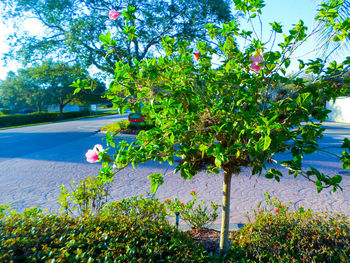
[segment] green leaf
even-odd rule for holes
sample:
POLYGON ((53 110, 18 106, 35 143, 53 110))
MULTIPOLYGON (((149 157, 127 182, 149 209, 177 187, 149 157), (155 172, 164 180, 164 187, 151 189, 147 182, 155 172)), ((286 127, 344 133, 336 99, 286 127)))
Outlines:
POLYGON ((263 151, 267 150, 269 147, 271 143, 271 138, 269 136, 265 136, 264 139, 263 151))
POLYGON ((338 175, 336 175, 332 177, 332 180, 334 184, 339 184, 342 180, 342 176, 338 175))
POLYGON ((282 27, 280 23, 274 22, 269 24, 271 25, 273 30, 278 33, 282 33, 282 27))
POLYGON ((217 158, 215 158, 215 164, 218 169, 221 169, 221 164, 222 164, 221 160, 220 160, 217 158))
POLYGON ((74 95, 80 92, 81 90, 81 88, 76 88, 74 91, 73 95, 74 95))
POLYGON ((289 58, 284 61, 285 68, 288 68, 291 62, 289 58))
POLYGON ((151 193, 154 194, 156 193, 158 186, 158 184, 156 183, 152 183, 151 186, 151 193))
POLYGON ((322 183, 318 178, 315 182, 315 184, 317 187, 317 192, 320 193, 321 192, 323 188, 322 183))
POLYGON ((270 179, 274 178, 274 174, 273 173, 269 171, 269 173, 268 171, 265 175, 266 178, 270 179))

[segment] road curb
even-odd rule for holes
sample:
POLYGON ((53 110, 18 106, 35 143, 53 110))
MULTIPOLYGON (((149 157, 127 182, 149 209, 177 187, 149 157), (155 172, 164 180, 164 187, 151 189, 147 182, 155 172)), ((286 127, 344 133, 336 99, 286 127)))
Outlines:
MULTIPOLYGON (((132 139, 136 140, 137 135, 131 134, 122 134, 121 133, 117 134, 114 138, 115 140, 119 140, 132 139)), ((105 134, 108 132, 106 131, 100 131, 102 130, 98 131, 103 134, 105 134)))

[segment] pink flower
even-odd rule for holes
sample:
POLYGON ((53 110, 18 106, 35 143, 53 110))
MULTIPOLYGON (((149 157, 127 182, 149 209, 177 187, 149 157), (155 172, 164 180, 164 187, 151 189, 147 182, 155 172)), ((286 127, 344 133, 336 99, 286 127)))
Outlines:
POLYGON ((98 153, 96 151, 89 149, 91 150, 88 150, 86 154, 85 154, 87 162, 92 163, 94 163, 98 161, 98 153))
POLYGON ((169 202, 171 200, 168 198, 163 201, 165 202, 169 202))
POLYGON ((142 90, 143 86, 141 85, 139 85, 138 88, 140 91, 142 90))
POLYGON ((250 59, 253 63, 257 63, 257 64, 262 62, 262 59, 260 55, 256 56, 258 57, 252 56, 251 55, 250 59))
POLYGON ((194 52, 195 60, 198 61, 199 60, 201 53, 200 52, 196 52, 195 54, 194 52))
POLYGON ((94 151, 98 152, 102 152, 103 150, 103 149, 102 145, 98 144, 96 144, 93 149, 94 151))
POLYGON ((103 150, 103 149, 102 145, 98 144, 96 144, 92 150, 90 148, 85 155, 86 157, 87 162, 94 163, 98 161, 98 156, 99 152, 102 152, 103 150))
POLYGON ((114 10, 111 10, 109 13, 109 18, 113 20, 115 20, 119 17, 120 13, 114 10))
POLYGON ((263 62, 261 57, 260 54, 256 54, 258 55, 252 56, 249 58, 253 63, 251 65, 250 69, 253 70, 253 71, 258 73, 263 67, 264 66, 259 66, 259 64, 263 62))
POLYGON ((250 68, 252 71, 253 69, 253 71, 258 73, 263 67, 258 65, 254 63, 253 63, 250 68))

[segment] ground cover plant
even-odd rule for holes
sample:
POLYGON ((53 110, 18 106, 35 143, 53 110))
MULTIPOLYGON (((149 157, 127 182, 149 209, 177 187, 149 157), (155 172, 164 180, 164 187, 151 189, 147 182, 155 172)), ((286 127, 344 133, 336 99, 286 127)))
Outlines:
POLYGON ((264 208, 259 207, 255 212, 255 217, 240 230, 231 234, 232 242, 232 246, 228 255, 229 262, 348 262, 350 257, 350 220, 344 216, 327 212, 312 212, 310 209, 306 210, 302 207, 295 211, 291 212, 287 204, 283 204, 275 197, 271 197, 267 194, 267 202, 268 206, 264 208))
MULTIPOLYGON (((279 168, 287 166, 290 176, 303 176, 316 185, 318 191, 330 186, 334 191, 340 189, 341 175, 325 175, 314 168, 303 169, 302 160, 304 156, 315 152, 319 148, 318 141, 322 136, 323 129, 321 125, 328 113, 325 102, 340 95, 344 71, 349 71, 350 57, 339 63, 335 61, 328 63, 327 59, 317 58, 308 61, 298 60, 300 72, 293 75, 286 75, 294 51, 318 30, 308 32, 302 20, 286 31, 279 22, 271 22, 271 41, 264 42, 258 35, 255 29, 242 29, 237 21, 234 20, 219 27, 209 24, 206 27, 212 42, 197 42, 195 46, 187 41, 179 41, 167 36, 162 39, 163 49, 163 56, 140 61, 134 58, 131 65, 121 60, 116 63, 115 75, 107 95, 120 110, 129 109, 139 109, 141 102, 155 125, 153 129, 140 132, 135 143, 120 142, 113 155, 109 156, 106 151, 99 153, 99 160, 103 161, 101 173, 114 175, 113 164, 122 169, 130 164, 144 163, 151 159, 160 162, 169 162, 184 179, 190 179, 201 170, 205 170, 209 173, 224 173, 221 238, 220 249, 226 252, 229 246, 228 233, 231 177, 240 173, 242 167, 250 167, 253 175, 263 175, 267 178, 279 181, 282 174, 279 168), (285 160, 280 161, 274 157, 279 153, 289 153, 285 160), (300 77, 301 73, 311 76, 312 81, 307 81, 300 77), (293 87, 290 93, 279 92, 286 87, 293 87), (276 44, 276 35, 281 35, 281 42, 276 44), (219 67, 213 63, 214 56, 220 63, 219 67)), ((331 40, 340 43, 349 37, 350 20, 338 18, 337 12, 343 1, 330 1, 320 6, 316 21, 320 25, 333 29, 331 40)), ((136 19, 134 7, 130 6, 117 18, 125 20, 125 27, 120 33, 131 41, 137 41, 141 36, 134 25, 136 19)), ((264 1, 234 0, 235 8, 252 20, 258 20, 264 5, 264 1)), ((116 45, 111 32, 100 37, 108 54, 114 54, 116 45)), ((161 174, 150 175, 153 190, 164 181, 161 174)), ((347 148, 342 157, 345 169, 349 164, 349 142, 345 141, 343 146, 347 148)), ((112 133, 107 133, 107 142, 110 146, 115 147, 112 133)))
POLYGON ((112 133, 114 132, 125 133, 130 133, 133 131, 137 132, 141 130, 148 130, 153 128, 154 126, 154 122, 150 121, 147 121, 147 120, 141 123, 137 124, 131 123, 127 120, 123 120, 125 121, 118 121, 118 122, 106 125, 101 128, 101 131, 108 131, 112 133))

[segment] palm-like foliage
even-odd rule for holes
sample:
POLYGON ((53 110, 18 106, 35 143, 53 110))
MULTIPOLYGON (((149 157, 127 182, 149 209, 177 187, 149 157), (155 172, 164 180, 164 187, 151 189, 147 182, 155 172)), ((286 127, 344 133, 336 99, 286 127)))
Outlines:
MULTIPOLYGON (((335 58, 339 56, 343 56, 350 51, 350 39, 348 38, 343 42, 338 42, 330 41, 334 32, 334 28, 325 26, 325 21, 319 25, 320 30, 316 36, 316 39, 318 46, 323 46, 320 50, 320 55, 330 54, 325 58, 335 58)), ((338 20, 350 19, 350 0, 342 0, 343 4, 339 8, 339 16, 338 20)), ((331 0, 324 0, 319 2, 331 3, 331 0)))

